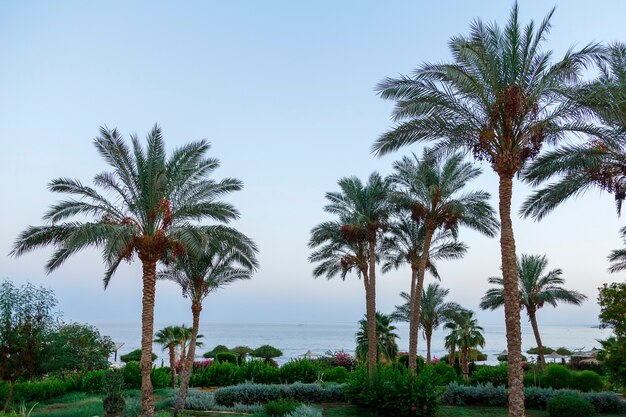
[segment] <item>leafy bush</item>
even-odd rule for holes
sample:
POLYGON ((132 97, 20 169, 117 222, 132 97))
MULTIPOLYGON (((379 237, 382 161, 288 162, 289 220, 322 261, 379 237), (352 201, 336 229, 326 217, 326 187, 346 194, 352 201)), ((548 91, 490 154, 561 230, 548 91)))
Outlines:
POLYGON ((236 353, 228 352, 220 352, 215 355, 215 359, 217 362, 224 363, 228 362, 229 363, 235 364, 239 364, 239 358, 237 354, 236 353))
POLYGON ((109 370, 103 375, 102 382, 102 390, 105 395, 103 399, 103 407, 107 416, 114 416, 124 411, 125 405, 125 401, 123 396, 124 382, 124 377, 121 370, 109 370))
POLYGON ((263 405, 263 409, 268 416, 273 417, 282 417, 289 413, 294 411, 301 405, 299 402, 289 399, 284 398, 279 400, 270 401, 263 405))
POLYGON ((214 396, 216 404, 224 406, 232 406, 237 403, 244 404, 253 404, 262 403, 283 398, 289 398, 303 402, 335 402, 343 399, 342 391, 337 385, 330 385, 325 387, 315 384, 308 384, 296 383, 289 385, 269 385, 246 382, 238 385, 220 388, 214 392, 214 396))
POLYGON ((340 366, 335 367, 324 371, 323 376, 323 380, 329 382, 334 382, 343 383, 348 380, 350 375, 348 370, 344 367, 340 366))
MULTIPOLYGON (((528 355, 529 354, 539 355, 539 349, 538 347, 534 347, 527 350, 528 355)), ((555 352, 555 350, 549 347, 544 346, 543 348, 544 354, 550 354, 555 352)))
POLYGON ((227 346, 223 345, 217 345, 210 351, 206 352, 203 356, 203 357, 208 358, 215 358, 218 353, 222 353, 231 352, 230 350, 227 346))
POLYGON ((141 371, 139 362, 135 361, 129 361, 122 369, 125 386, 130 389, 139 389, 141 386, 141 371))
POLYGON ((580 395, 566 394, 568 395, 559 395, 549 400, 547 404, 547 410, 550 417, 589 417, 595 415, 595 411, 591 403, 580 395))
POLYGON ((508 382, 508 367, 506 363, 503 363, 497 366, 486 366, 488 365, 478 366, 472 375, 470 379, 472 384, 483 383, 483 384, 489 382, 495 386, 507 386, 508 382))
POLYGON ((241 381, 251 381, 256 383, 269 384, 280 383, 280 371, 270 363, 263 361, 254 360, 244 363, 241 367, 241 381))
POLYGON ((280 368, 280 376, 283 381, 287 383, 301 382, 308 383, 316 382, 319 378, 321 371, 321 363, 317 361, 313 361, 309 359, 295 359, 297 360, 292 360, 285 364, 280 368))
POLYGON ((289 385, 286 394, 289 398, 292 398, 301 402, 310 403, 336 402, 343 401, 344 397, 342 387, 337 384, 325 384, 323 387, 317 384, 308 384, 296 382, 296 383, 289 385))
MULTIPOLYGON (((403 353, 398 355, 397 359, 399 363, 408 368, 409 358, 409 354, 405 353, 403 353)), ((420 356, 417 356, 417 365, 418 373, 424 366, 424 358, 420 356)))
POLYGON ((67 392, 66 384, 60 379, 53 377, 38 381, 32 381, 20 382, 15 384, 13 398, 16 402, 25 401, 25 402, 40 401, 60 396, 67 392))
POLYGON ((257 358, 262 358, 268 361, 273 358, 279 357, 283 355, 282 351, 276 348, 269 345, 264 345, 256 349, 251 352, 250 355, 257 358))
POLYGON ((503 386, 494 387, 492 383, 481 384, 474 386, 464 386, 452 381, 446 389, 441 397, 441 402, 446 405, 456 405, 454 406, 471 405, 494 406, 504 407, 508 405, 508 396, 507 389, 503 386))
POLYGON ((564 366, 556 364, 547 365, 541 378, 541 385, 545 387, 549 387, 557 389, 566 388, 570 387, 572 381, 571 372, 564 366))
POLYGON ((82 391, 94 393, 101 392, 103 387, 103 378, 105 374, 105 370, 97 370, 95 371, 86 372, 82 377, 81 386, 82 391))
MULTIPOLYGON (((137 349, 124 355, 120 355, 120 360, 125 363, 134 362, 140 362, 141 358, 141 349, 137 349)), ((152 353, 152 361, 156 360, 157 356, 156 354, 152 353)))
POLYGON ((320 358, 317 360, 326 363, 330 367, 341 366, 345 368, 349 371, 352 371, 356 368, 357 364, 356 358, 342 350, 340 351, 330 351, 326 352, 326 356, 320 358))
POLYGON ((152 384, 154 388, 165 388, 170 386, 171 380, 171 375, 169 367, 162 367, 160 368, 153 368, 150 375, 152 384))
POLYGON ((597 413, 615 414, 619 414, 621 413, 626 414, 626 400, 620 400, 619 395, 613 392, 606 391, 604 392, 599 392, 589 393, 585 395, 586 399, 592 404, 597 413))
POLYGON ((426 367, 429 371, 432 376, 432 384, 439 386, 444 386, 456 380, 457 376, 455 369, 453 367, 442 361, 438 361, 437 363, 433 364, 426 365, 426 367))
POLYGON ((422 371, 417 377, 410 376, 407 370, 402 366, 393 367, 389 366, 380 366, 371 377, 363 366, 357 369, 353 374, 344 391, 346 398, 357 406, 370 409, 377 415, 382 417, 411 416, 430 417, 435 416, 438 407, 437 396, 431 382, 431 370, 422 371))
POLYGON ((589 370, 584 371, 571 373, 570 382, 570 388, 577 389, 584 392, 595 391, 600 391, 603 386, 602 378, 596 373, 589 370))
POLYGON ((316 407, 306 405, 302 405, 292 412, 287 414, 285 417, 322 417, 322 410, 316 407))
POLYGON ((42 364, 46 372, 88 371, 105 369, 109 367, 108 358, 115 345, 110 337, 102 336, 96 327, 89 325, 76 323, 60 324, 48 337, 46 359, 42 364))
MULTIPOLYGON (((185 409, 208 411, 217 411, 241 413, 248 413, 252 414, 262 411, 262 407, 259 405, 247 405, 236 403, 230 407, 218 405, 215 401, 213 392, 190 390, 186 398, 185 405, 185 409)), ((175 390, 170 397, 170 404, 176 401, 178 393, 175 390)))

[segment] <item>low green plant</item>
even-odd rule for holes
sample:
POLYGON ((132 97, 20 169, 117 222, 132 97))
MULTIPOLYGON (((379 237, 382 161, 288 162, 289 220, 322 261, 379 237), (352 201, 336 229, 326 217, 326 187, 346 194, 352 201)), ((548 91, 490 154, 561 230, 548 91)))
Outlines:
POLYGON ((296 383, 287 385, 285 384, 271 384, 271 385, 246 382, 238 385, 220 388, 214 392, 215 401, 217 405, 231 407, 238 403, 247 405, 254 404, 262 404, 269 401, 287 398, 302 402, 311 402, 315 403, 330 402, 336 402, 344 399, 341 387, 337 385, 329 384, 323 387, 317 384, 308 384, 296 383))
POLYGON ((242 364, 241 369, 241 381, 250 381, 263 384, 275 384, 280 382, 280 370, 278 369, 272 364, 265 361, 253 360, 242 364))
POLYGON ((595 410, 591 403, 580 395, 565 394, 567 395, 559 395, 551 399, 547 403, 547 410, 550 417, 590 417, 596 415, 595 410))
POLYGON ((215 359, 217 362, 224 363, 228 362, 236 365, 239 364, 239 358, 237 354, 232 352, 220 352, 215 355, 215 359))
POLYGON ((215 358, 218 353, 222 353, 231 352, 231 351, 227 346, 223 345, 217 345, 210 351, 206 352, 203 356, 203 357, 208 358, 215 358))
POLYGON ((270 417, 282 417, 289 413, 294 411, 302 404, 298 402, 287 398, 282 399, 270 401, 263 405, 263 409, 266 414, 270 417))
POLYGON ((541 385, 545 387, 549 387, 557 389, 567 388, 571 386, 572 380, 571 371, 566 368, 565 366, 556 364, 551 364, 546 366, 546 367, 541 378, 541 385))
POLYGON ((446 363, 447 362, 439 361, 435 364, 430 364, 425 367, 430 369, 430 375, 432 375, 432 383, 437 386, 446 386, 457 379, 457 374, 454 368, 446 363))
POLYGON ((125 386, 130 389, 139 389, 141 386, 141 372, 140 363, 136 361, 129 361, 122 369, 125 386))
POLYGON ((489 382, 495 386, 507 386, 508 382, 508 368, 507 363, 503 363, 496 366, 490 366, 486 365, 478 366, 471 376, 469 381, 473 384, 477 384, 480 383, 484 384, 489 382))
POLYGON ((158 389, 159 388, 165 388, 170 386, 171 380, 171 370, 167 367, 162 367, 158 368, 153 368, 150 375, 152 384, 154 388, 158 389))
POLYGON ((263 359, 267 362, 275 362, 271 359, 279 357, 283 355, 282 351, 272 346, 268 345, 264 345, 254 350, 249 354, 253 357, 263 359))
MULTIPOLYGON (((539 349, 538 347, 534 347, 527 350, 528 355, 529 354, 539 355, 539 349)), ((555 350, 549 347, 544 346, 543 349, 544 354, 550 354, 555 352, 555 350)))
POLYGON ((349 379, 350 375, 349 371, 345 367, 337 366, 323 371, 322 377, 323 381, 330 382, 344 383, 349 379))
MULTIPOLYGON (((120 360, 125 363, 134 362, 140 362, 141 358, 141 349, 137 349, 124 355, 120 355, 120 360)), ((156 360, 157 356, 156 354, 152 353, 152 361, 156 360)))
POLYGON ((316 382, 319 378, 322 371, 322 363, 320 362, 304 358, 302 359, 297 359, 289 361, 280 367, 280 376, 281 380, 287 383, 301 382, 308 383, 316 382))
POLYGON ((301 405, 293 411, 287 414, 285 417, 322 417, 322 410, 317 407, 306 405, 301 405))
POLYGON ((443 393, 441 397, 441 404, 455 406, 473 405, 480 406, 492 406, 503 407, 508 405, 508 396, 507 389, 503 386, 494 387, 492 383, 480 384, 473 386, 467 386, 452 382, 443 393))
POLYGON ((81 387, 82 391, 86 392, 95 393, 101 392, 103 387, 103 378, 106 371, 102 370, 93 371, 87 372, 82 376, 81 387))
POLYGON ((103 405, 104 410, 107 416, 116 416, 123 412, 126 404, 123 393, 124 387, 124 376, 121 370, 107 370, 102 379, 102 390, 104 394, 103 405))
POLYGON ((571 373, 570 380, 570 388, 577 389, 584 392, 596 391, 600 391, 602 389, 603 385, 602 379, 600 375, 594 372, 589 370, 584 371, 576 372, 571 373))

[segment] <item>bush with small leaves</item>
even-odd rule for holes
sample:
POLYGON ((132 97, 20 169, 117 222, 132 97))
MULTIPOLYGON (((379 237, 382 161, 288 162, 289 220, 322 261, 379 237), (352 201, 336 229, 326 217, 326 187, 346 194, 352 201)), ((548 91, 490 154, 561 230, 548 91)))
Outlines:
POLYGON ((597 413, 608 414, 626 414, 626 400, 620 400, 619 395, 614 392, 606 391, 602 392, 597 392, 587 393, 585 397, 593 406, 597 413))
POLYGON ((583 397, 579 395, 565 394, 567 395, 558 395, 548 401, 547 406, 547 410, 550 417, 590 417, 595 415, 595 410, 591 403, 583 397))
POLYGON ((257 358, 261 358, 268 362, 275 358, 279 357, 283 355, 282 351, 272 346, 268 345, 264 345, 254 350, 249 354, 253 357, 257 358))
POLYGON ((603 384, 601 376, 594 372, 589 370, 584 371, 571 373, 570 382, 570 388, 577 389, 584 392, 597 391, 595 392, 602 390, 603 384))
POLYGON ((473 384, 487 383, 489 382, 495 386, 507 386, 508 382, 508 368, 507 363, 503 363, 496 366, 490 366, 486 365, 478 366, 471 376, 470 381, 473 384))
POLYGON ((169 387, 171 382, 171 378, 170 369, 167 367, 162 367, 160 368, 153 368, 150 375, 152 384, 154 388, 164 388, 169 387))
POLYGON ((567 388, 570 387, 572 379, 571 373, 565 366, 556 364, 551 364, 546 366, 546 367, 541 378, 541 385, 545 387, 549 387, 557 389, 567 388))
POLYGON ((481 384, 474 386, 467 386, 461 385, 453 381, 446 389, 440 398, 442 404, 458 406, 469 405, 494 406, 504 407, 508 405, 508 396, 507 389, 503 386, 494 387, 492 383, 481 384))
POLYGON ((92 393, 96 393, 101 392, 103 385, 103 378, 106 371, 102 370, 93 371, 87 372, 82 376, 81 387, 81 391, 92 393))
POLYGON ((206 352, 203 356, 203 357, 208 358, 215 358, 218 353, 220 353, 231 352, 229 348, 227 346, 223 345, 217 345, 210 351, 206 352))
POLYGON ((319 378, 322 371, 322 366, 321 362, 304 358, 302 359, 291 360, 280 367, 280 374, 281 380, 287 383, 301 382, 308 383, 316 382, 319 378))
POLYGON ((292 412, 287 414, 285 417, 322 417, 322 410, 316 407, 306 405, 302 405, 292 412))
POLYGON ((457 374, 454 368, 446 363, 442 361, 438 361, 437 363, 426 365, 426 368, 430 369, 432 377, 432 383, 437 386, 445 386, 457 379, 457 374))
POLYGON ((271 364, 264 361, 257 360, 253 360, 244 363, 241 367, 241 377, 242 381, 250 381, 263 384, 275 384, 280 382, 280 370, 275 367, 271 364))
POLYGON ((131 361, 126 364, 122 369, 124 380, 125 386, 129 389, 139 389, 141 386, 141 372, 140 363, 136 361, 131 361))
POLYGON ((107 370, 103 376, 102 381, 102 390, 104 394, 103 405, 104 410, 107 416, 116 416, 123 412, 125 407, 125 400, 123 396, 124 384, 124 377, 121 370, 107 370))
POLYGON ((340 366, 336 366, 336 367, 328 369, 323 372, 322 377, 323 381, 332 382, 342 383, 346 382, 349 378, 350 374, 348 370, 344 367, 340 366))
POLYGON ((335 384, 329 384, 323 387, 316 384, 310 384, 296 383, 288 385, 277 384, 271 385, 259 384, 246 382, 238 385, 220 388, 214 392, 214 396, 216 404, 230 407, 236 403, 247 404, 255 404, 262 403, 283 398, 290 398, 302 402, 308 403, 335 402, 343 400, 343 393, 341 387, 335 384))
POLYGON ((215 354, 215 360, 220 363, 224 363, 239 364, 238 356, 236 353, 230 352, 220 352, 215 354))
POLYGON ((289 413, 294 411, 302 404, 298 402, 287 398, 282 399, 270 401, 263 405, 263 409, 266 414, 270 417, 282 417, 289 413))
MULTIPOLYGON (((124 355, 120 355, 120 360, 125 363, 132 362, 140 362, 141 358, 141 349, 137 349, 124 355)), ((157 356, 156 354, 152 353, 152 361, 156 360, 157 356)))

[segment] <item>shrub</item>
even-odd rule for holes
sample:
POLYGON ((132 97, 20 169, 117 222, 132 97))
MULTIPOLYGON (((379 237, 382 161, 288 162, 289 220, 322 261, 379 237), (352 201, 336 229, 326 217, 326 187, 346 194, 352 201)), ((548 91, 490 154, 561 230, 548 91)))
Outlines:
POLYGON ((251 381, 256 383, 271 384, 280 383, 280 371, 271 364, 264 361, 253 360, 245 363, 241 366, 241 381, 251 381))
POLYGON ((313 361, 309 359, 295 359, 297 360, 292 360, 285 364, 280 369, 280 376, 283 381, 287 383, 301 382, 306 383, 310 383, 315 382, 319 379, 321 371, 321 363, 317 361, 313 361))
MULTIPOLYGON (((500 355, 496 357, 499 362, 508 362, 508 355, 500 355)), ((521 355, 523 363, 527 361, 527 357, 525 355, 521 355)))
POLYGON ((584 392, 595 391, 600 391, 603 386, 602 378, 596 373, 589 370, 584 371, 571 373, 570 380, 570 388, 577 389, 584 392))
POLYGON ((550 417, 589 417, 595 415, 595 410, 589 401, 579 395, 574 395, 569 394, 565 395, 559 395, 549 400, 547 404, 547 410, 550 417))
POLYGON ((453 367, 442 361, 438 361, 438 362, 434 364, 426 365, 426 368, 429 368, 432 376, 432 381, 434 385, 440 386, 444 386, 456 380, 457 376, 456 372, 453 367))
POLYGON ((541 378, 541 386, 549 387, 557 389, 566 388, 570 386, 572 378, 571 377, 571 372, 565 367, 561 365, 555 364, 547 365, 541 378))
POLYGON ((574 353, 572 351, 564 347, 561 347, 556 350, 556 351, 559 355, 566 356, 570 356, 574 353))
POLYGON ((268 416, 273 417, 282 417, 289 413, 294 411, 301 405, 299 402, 289 399, 282 399, 278 400, 270 401, 263 406, 263 409, 268 416))
POLYGON ((276 400, 283 398, 290 398, 302 402, 335 402, 343 400, 343 395, 339 386, 331 385, 325 387, 315 384, 308 384, 296 383, 289 385, 281 385, 275 384, 269 385, 246 382, 238 385, 220 388, 214 392, 215 404, 230 407, 237 403, 249 405, 250 404, 265 403, 269 401, 276 400))
POLYGON ((215 355, 215 359, 217 362, 224 363, 228 362, 229 363, 235 364, 239 364, 238 356, 236 353, 228 352, 220 352, 215 355))
MULTIPOLYGON (((190 390, 188 393, 185 403, 185 409, 208 411, 216 411, 242 413, 248 413, 250 414, 262 412, 262 407, 259 405, 247 405, 236 403, 233 406, 229 407, 218 405, 215 401, 213 392, 190 390)), ((170 404, 176 401, 178 393, 175 390, 170 397, 170 404)))
POLYGON ((238 355, 238 363, 241 364, 246 360, 247 356, 254 350, 247 346, 235 346, 231 351, 236 354, 238 355))
POLYGON ((141 371, 139 362, 131 361, 126 364, 122 369, 125 386, 130 389, 139 389, 141 386, 141 371))
POLYGON ((105 374, 105 370, 99 370, 95 371, 86 372, 82 377, 81 386, 82 391, 87 392, 94 393, 101 392, 103 387, 103 378, 105 374))
POLYGON ((251 352, 250 355, 257 358, 262 358, 269 362, 273 358, 279 357, 283 355, 282 351, 276 348, 269 345, 264 345, 256 349, 251 352))
POLYGON ((285 417, 322 417, 322 412, 319 408, 306 405, 302 405, 292 412, 287 414, 285 417))
POLYGON ((477 367, 470 379, 472 384, 483 383, 483 384, 489 382, 495 386, 507 386, 508 382, 508 367, 506 363, 504 363, 497 366, 488 366, 486 365, 477 367))
POLYGON ((229 348, 227 346, 223 345, 217 345, 210 351, 206 352, 203 356, 203 357, 208 358, 215 358, 215 357, 218 353, 222 353, 231 352, 229 348))
MULTIPOLYGON (((526 353, 531 354, 538 355, 539 353, 539 349, 538 347, 534 347, 526 351, 528 352, 526 353)), ((544 354, 550 354, 555 352, 555 350, 549 347, 544 346, 543 348, 544 354)))
POLYGON ((102 381, 102 390, 105 395, 103 399, 103 407, 107 416, 114 416, 124 411, 125 405, 125 401, 123 396, 124 382, 124 378, 122 372, 119 370, 107 370, 103 376, 102 381))
POLYGON ((345 383, 348 380, 350 375, 348 370, 344 367, 340 366, 336 366, 336 367, 329 369, 324 372, 322 377, 324 381, 331 382, 345 383))
POLYGON ((349 371, 353 371, 356 367, 357 363, 355 358, 350 354, 343 351, 337 351, 333 352, 331 351, 326 352, 327 356, 317 359, 324 362, 330 367, 341 366, 345 368, 349 371))
POLYGON ((587 399, 593 406, 597 413, 615 414, 626 413, 626 401, 621 400, 618 394, 608 391, 604 391, 606 392, 589 393, 585 395, 587 399))
MULTIPOLYGON (((408 368, 409 356, 409 354, 405 353, 401 353, 403 354, 399 354, 397 358, 398 362, 399 363, 408 368)), ((424 358, 420 356, 417 356, 417 365, 418 373, 424 366, 424 358)))
POLYGON ((165 388, 170 386, 171 380, 171 370, 167 367, 163 367, 159 368, 153 368, 150 375, 152 384, 154 388, 165 388))
MULTIPOLYGON (((120 360, 125 363, 134 362, 140 362, 141 358, 141 349, 137 349, 122 356, 120 356, 120 360)), ((156 360, 157 356, 156 354, 152 353, 152 361, 156 360)))
POLYGON ((343 401, 344 397, 342 387, 336 384, 328 384, 323 387, 317 384, 308 384, 296 382, 296 383, 289 385, 286 394, 288 397, 299 401, 308 403, 313 402, 313 403, 334 402, 343 401))
POLYGON ((494 387, 491 383, 481 384, 474 386, 464 386, 452 381, 446 389, 441 397, 441 402, 446 405, 453 405, 457 406, 468 405, 496 406, 503 407, 508 405, 508 398, 507 389, 503 386, 494 387))
POLYGON ((57 378, 52 377, 39 381, 30 381, 15 383, 13 398, 16 402, 24 401, 28 402, 35 401, 41 401, 60 396, 67 392, 66 386, 64 382, 57 378))
POLYGON ((402 366, 395 367, 387 366, 381 366, 371 377, 364 367, 358 368, 353 374, 344 391, 347 398, 354 404, 371 410, 377 415, 382 417, 409 416, 430 417, 435 416, 438 407, 436 394, 431 382, 431 371, 423 371, 416 377, 410 377, 407 370, 402 366))
POLYGON ((215 362, 209 366, 194 368, 194 369, 190 378, 190 386, 197 387, 228 386, 236 384, 244 380, 243 371, 238 365, 227 362, 215 362))

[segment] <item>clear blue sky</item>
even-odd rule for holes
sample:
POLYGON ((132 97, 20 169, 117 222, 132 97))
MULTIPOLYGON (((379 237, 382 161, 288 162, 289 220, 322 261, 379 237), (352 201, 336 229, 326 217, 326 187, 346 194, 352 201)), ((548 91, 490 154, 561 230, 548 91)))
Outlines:
MULTIPOLYGON (((472 18, 506 22, 512 2, 418 1, 388 1, 265 1, 141 2, 113 1, 1 2, 0 7, 0 122, 2 197, 0 208, 0 278, 42 283, 55 290, 67 320, 139 320, 141 283, 139 264, 122 267, 105 293, 102 286, 103 267, 97 250, 85 252, 48 277, 42 268, 49 251, 41 251, 16 260, 6 256, 16 235, 29 224, 38 224, 45 209, 59 197, 46 191, 47 181, 62 175, 87 181, 106 168, 91 144, 100 124, 118 128, 123 132, 144 135, 156 121, 162 126, 169 148, 204 137, 213 143, 211 154, 223 162, 216 176, 234 176, 244 181, 245 189, 229 198, 243 213, 236 226, 256 240, 261 248, 261 268, 252 281, 237 283, 206 300, 203 320, 215 322, 254 321, 263 322, 356 321, 364 310, 363 286, 354 275, 345 282, 312 279, 307 246, 310 228, 327 218, 322 209, 325 191, 335 190, 338 178, 349 175, 367 176, 373 169, 388 174, 392 162, 417 146, 377 160, 368 152, 374 139, 390 126, 391 103, 381 101, 372 90, 381 78, 409 72, 421 62, 448 60, 447 39, 467 31, 472 18)), ((617 231, 623 223, 616 215, 611 197, 594 192, 567 204, 540 223, 515 218, 519 252, 547 254, 552 268, 562 268, 569 286, 584 292, 591 298, 582 308, 565 307, 540 313, 544 323, 596 323, 598 285, 624 278, 606 273, 608 251, 621 246, 617 231)), ((581 46, 590 41, 626 41, 625 4, 620 1, 559 1, 548 46, 560 57, 571 44, 581 46)), ((499 242, 464 230, 460 237, 472 247, 466 259, 439 264, 444 286, 451 289, 451 298, 474 310, 487 287, 486 277, 499 274, 499 242)), ((174 285, 158 283, 156 321, 189 320, 189 305, 174 285)), ((389 312, 399 301, 398 292, 408 289, 408 271, 398 271, 379 278, 378 303, 380 311, 389 312)), ((520 1, 522 20, 543 18, 554 2, 520 1)), ((472 185, 496 193, 496 179, 484 165, 485 174, 472 185)), ((478 314, 483 323, 502 323, 502 312, 478 314)), ((515 184, 515 210, 529 191, 525 184, 515 184)))

